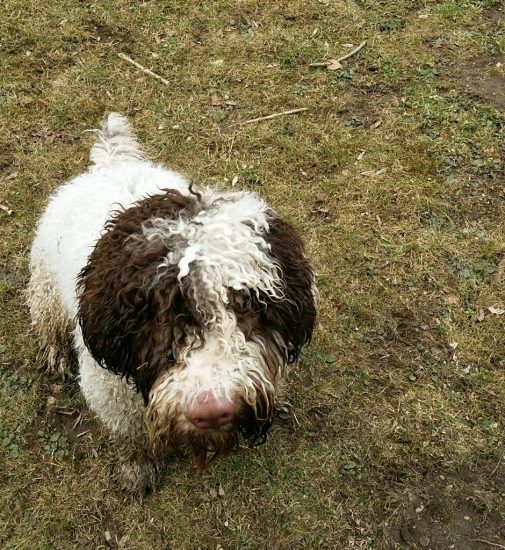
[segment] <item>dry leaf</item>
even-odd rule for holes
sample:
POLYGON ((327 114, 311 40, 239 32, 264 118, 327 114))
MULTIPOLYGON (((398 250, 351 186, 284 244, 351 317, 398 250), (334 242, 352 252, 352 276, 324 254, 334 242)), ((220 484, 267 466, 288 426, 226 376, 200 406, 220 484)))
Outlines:
POLYGON ((445 304, 448 305, 459 305, 460 301, 458 296, 450 294, 451 295, 446 296, 444 300, 445 304))
POLYGON ((481 307, 478 312, 477 319, 478 322, 480 322, 484 321, 485 317, 485 313, 483 309, 481 307))
POLYGON ((220 497, 224 497, 225 493, 224 490, 220 484, 219 486, 218 493, 220 497))
POLYGON ((218 494, 216 490, 214 488, 210 488, 209 492, 212 499, 216 499, 218 494))
POLYGON ((110 542, 112 539, 111 533, 109 531, 105 531, 104 536, 105 534, 105 538, 107 542, 110 542))
POLYGON ((61 385, 57 384, 51 384, 49 388, 52 394, 55 395, 61 393, 62 389, 63 389, 61 385))
POLYGON ((361 151, 357 157, 357 160, 360 161, 362 160, 365 154, 365 151, 361 151))
POLYGON ((49 396, 47 399, 47 406, 50 407, 54 406, 56 403, 56 398, 52 396, 49 396))
POLYGON ((421 536, 419 540, 422 547, 426 547, 429 545, 430 541, 429 537, 425 536, 421 536))
POLYGON ((497 315, 502 315, 505 313, 505 309, 502 308, 498 306, 491 306, 487 308, 490 313, 497 315))
POLYGON ((329 59, 326 63, 327 69, 331 71, 335 71, 341 69, 342 67, 341 63, 338 60, 334 59, 329 59))
POLYGON ((239 178, 238 176, 235 176, 232 180, 231 184, 233 188, 234 187, 235 187, 238 182, 239 178))
POLYGON ((217 59, 219 60, 211 61, 210 64, 215 66, 219 66, 224 64, 224 60, 222 59, 217 59))
POLYGON ((15 214, 14 210, 10 209, 10 208, 3 204, 0 204, 0 209, 4 211, 9 216, 11 216, 15 214))
POLYGON ((377 120, 374 124, 372 124, 370 128, 374 128, 374 129, 379 127, 380 125, 381 127, 382 122, 381 120, 377 120))
POLYGON ((361 175, 367 177, 374 177, 379 176, 386 172, 387 170, 386 168, 382 168, 378 170, 370 170, 361 172, 361 175))
POLYGON ((214 93, 212 95, 210 99, 210 105, 216 107, 225 105, 222 99, 220 99, 218 95, 214 93))

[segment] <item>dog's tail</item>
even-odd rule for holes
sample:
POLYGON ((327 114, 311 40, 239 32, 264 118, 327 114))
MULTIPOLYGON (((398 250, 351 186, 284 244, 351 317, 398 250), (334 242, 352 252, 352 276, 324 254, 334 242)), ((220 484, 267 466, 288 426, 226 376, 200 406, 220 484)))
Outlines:
POLYGON ((90 157, 92 162, 96 165, 100 165, 109 163, 115 160, 138 160, 144 158, 132 127, 128 120, 119 113, 110 113, 106 119, 102 122, 101 128, 98 132, 98 137, 91 150, 90 157))

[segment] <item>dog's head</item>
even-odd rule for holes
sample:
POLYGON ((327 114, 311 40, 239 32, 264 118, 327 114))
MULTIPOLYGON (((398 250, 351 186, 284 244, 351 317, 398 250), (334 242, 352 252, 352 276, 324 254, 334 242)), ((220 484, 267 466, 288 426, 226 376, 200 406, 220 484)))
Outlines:
POLYGON ((285 366, 297 358, 302 346, 310 340, 315 321, 316 295, 313 271, 297 232, 251 193, 222 193, 206 190, 183 195, 172 190, 150 197, 115 215, 108 223, 79 277, 79 319, 84 341, 97 362, 114 373, 127 377, 142 394, 146 403, 146 420, 152 447, 158 449, 189 447, 202 468, 209 453, 218 456, 236 448, 241 434, 251 445, 263 442, 273 417, 275 401, 285 366))

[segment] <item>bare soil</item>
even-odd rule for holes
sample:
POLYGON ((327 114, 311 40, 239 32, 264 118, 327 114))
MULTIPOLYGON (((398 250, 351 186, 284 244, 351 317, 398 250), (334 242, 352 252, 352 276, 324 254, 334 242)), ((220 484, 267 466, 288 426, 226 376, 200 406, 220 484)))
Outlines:
POLYGON ((505 547, 505 527, 502 517, 496 512, 497 494, 504 486, 504 477, 498 473, 500 460, 498 458, 493 467, 487 464, 472 468, 468 467, 448 475, 427 474, 421 482, 415 487, 405 490, 404 494, 405 500, 400 505, 403 510, 399 520, 393 531, 393 540, 403 548, 431 550, 485 550, 493 547, 498 548, 505 547))
POLYGON ((505 67, 505 58, 500 58, 493 56, 481 56, 466 64, 462 69, 462 84, 466 92, 471 95, 487 102, 501 112, 505 114, 505 77, 497 72, 497 67, 505 67))

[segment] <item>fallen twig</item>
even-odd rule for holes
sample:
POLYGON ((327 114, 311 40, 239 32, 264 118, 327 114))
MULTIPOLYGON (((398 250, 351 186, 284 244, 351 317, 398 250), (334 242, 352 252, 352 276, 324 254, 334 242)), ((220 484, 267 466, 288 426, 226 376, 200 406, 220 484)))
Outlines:
POLYGON ((245 121, 243 124, 248 124, 266 120, 269 120, 282 116, 295 114, 307 111, 309 109, 307 108, 297 108, 299 109, 294 109, 292 110, 275 113, 269 115, 256 118, 245 121))
POLYGON ((363 41, 360 45, 353 50, 347 54, 337 59, 340 63, 341 62, 351 57, 360 51, 366 45, 366 41, 363 41))
POLYGON ((474 542, 478 542, 492 546, 502 549, 505 549, 505 546, 501 544, 492 542, 482 539, 469 539, 472 540, 474 542))
POLYGON ((72 431, 81 423, 82 419, 82 415, 80 412, 74 424, 71 429, 72 431))
POLYGON ((360 51, 366 45, 366 41, 364 41, 353 50, 347 54, 336 59, 331 59, 325 62, 311 63, 308 67, 330 67, 331 65, 332 70, 336 70, 341 68, 341 62, 351 57, 360 51))
POLYGON ((166 85, 170 85, 170 82, 164 78, 150 70, 123 53, 118 53, 118 56, 122 59, 128 62, 133 65, 146 74, 154 78, 159 80, 166 85))
POLYGON ((71 416, 74 415, 77 410, 72 410, 70 411, 66 409, 60 408, 59 408, 54 411, 58 414, 59 414, 67 416, 71 416))
POLYGON ((498 469, 501 463, 503 457, 501 456, 497 464, 491 473, 488 477, 489 478, 491 478, 498 469))

